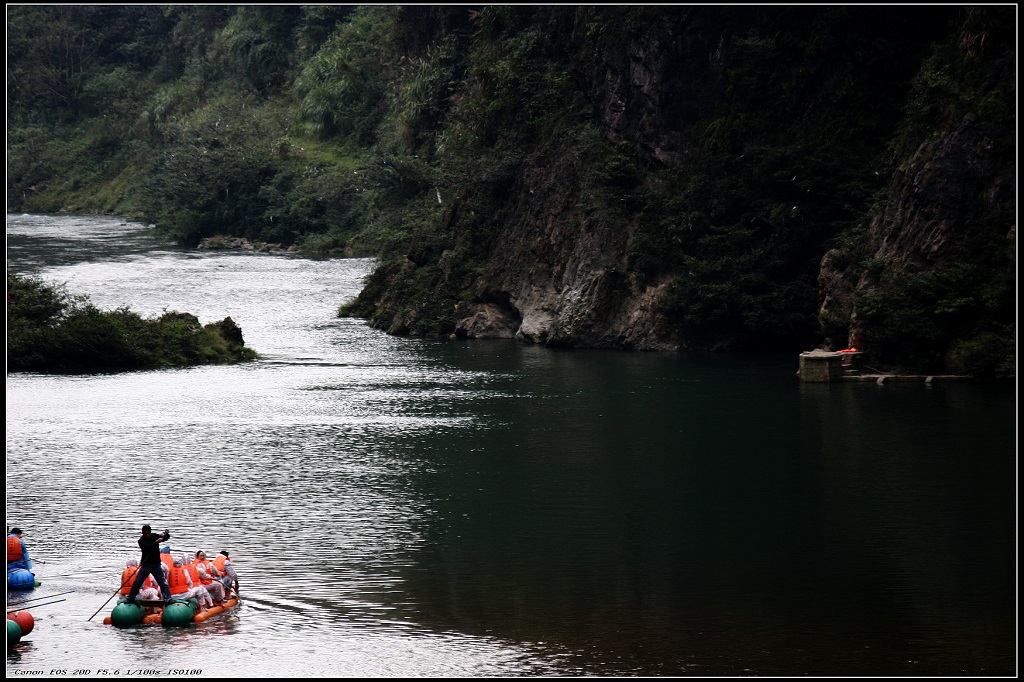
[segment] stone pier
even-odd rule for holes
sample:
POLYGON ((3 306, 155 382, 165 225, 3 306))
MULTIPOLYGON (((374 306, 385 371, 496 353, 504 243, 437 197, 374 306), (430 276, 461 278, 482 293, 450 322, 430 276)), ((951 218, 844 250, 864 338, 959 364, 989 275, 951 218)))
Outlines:
POLYGON ((842 381, 848 374, 856 373, 855 363, 860 352, 836 352, 820 350, 815 350, 800 353, 798 376, 802 382, 824 383, 842 381))
POLYGON ((889 382, 922 382, 928 386, 937 381, 961 381, 975 379, 971 375, 883 374, 875 372, 869 373, 862 372, 860 357, 864 353, 857 351, 838 352, 818 350, 800 353, 798 375, 800 381, 814 383, 826 383, 844 381, 869 381, 882 385, 889 382))

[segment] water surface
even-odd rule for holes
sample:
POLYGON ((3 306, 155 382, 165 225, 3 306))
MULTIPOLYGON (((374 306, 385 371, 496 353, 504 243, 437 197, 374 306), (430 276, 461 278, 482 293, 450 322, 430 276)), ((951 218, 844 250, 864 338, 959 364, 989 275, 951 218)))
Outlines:
POLYGON ((9 215, 7 268, 63 283, 104 310, 125 306, 146 316, 174 310, 196 314, 204 324, 231 316, 261 359, 244 365, 91 375, 8 374, 7 382, 7 520, 24 529, 42 587, 9 595, 8 602, 73 590, 63 602, 37 607, 35 630, 8 653, 7 676, 81 670, 183 676, 296 677, 1016 675, 1016 406, 1014 389, 970 384, 800 384, 795 378, 798 348, 791 357, 749 358, 549 349, 503 341, 435 341, 393 338, 335 311, 357 294, 373 262, 359 259, 312 260, 285 254, 187 250, 156 240, 144 226, 110 218, 9 215), (144 627, 120 630, 101 624, 143 522, 171 530, 174 551, 229 549, 239 568, 243 606, 185 630, 144 627))

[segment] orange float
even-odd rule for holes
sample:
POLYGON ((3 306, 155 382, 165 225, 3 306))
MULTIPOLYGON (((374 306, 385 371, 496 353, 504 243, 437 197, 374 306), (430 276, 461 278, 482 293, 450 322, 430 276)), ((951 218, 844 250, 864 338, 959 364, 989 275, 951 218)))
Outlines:
POLYGON ((238 604, 240 600, 236 595, 226 600, 220 604, 200 612, 193 618, 193 622, 203 622, 209 618, 220 614, 232 608, 238 604))
POLYGON ((30 611, 23 610, 12 612, 7 614, 8 619, 15 621, 21 628, 23 637, 27 635, 34 629, 34 618, 30 611))

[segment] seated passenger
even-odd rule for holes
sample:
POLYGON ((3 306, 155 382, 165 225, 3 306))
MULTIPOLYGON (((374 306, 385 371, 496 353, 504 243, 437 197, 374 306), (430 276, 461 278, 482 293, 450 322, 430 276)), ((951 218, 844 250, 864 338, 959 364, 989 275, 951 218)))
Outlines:
POLYGON ((8 530, 7 545, 7 565, 8 571, 19 569, 32 570, 32 564, 27 547, 22 539, 23 531, 19 528, 15 527, 8 530))
MULTIPOLYGON (((139 561, 134 558, 129 558, 126 562, 126 567, 122 573, 122 578, 120 594, 127 599, 139 569, 139 561)), ((142 587, 137 594, 138 598, 144 600, 156 600, 160 599, 160 592, 157 583, 150 574, 145 580, 142 587)))
POLYGON ((190 575, 180 557, 173 560, 173 565, 169 572, 168 579, 172 598, 187 600, 195 598, 200 607, 211 607, 213 603, 209 593, 203 588, 194 586, 190 575))
POLYGON ((230 560, 228 551, 222 550, 213 561, 214 565, 222 575, 220 579, 225 588, 230 589, 233 587, 236 596, 239 591, 237 576, 233 567, 233 564, 230 560))
POLYGON ((207 590, 210 594, 215 604, 222 604, 226 597, 226 591, 223 584, 218 579, 219 573, 210 560, 208 560, 204 551, 200 550, 196 552, 196 557, 194 564, 200 582, 207 590))

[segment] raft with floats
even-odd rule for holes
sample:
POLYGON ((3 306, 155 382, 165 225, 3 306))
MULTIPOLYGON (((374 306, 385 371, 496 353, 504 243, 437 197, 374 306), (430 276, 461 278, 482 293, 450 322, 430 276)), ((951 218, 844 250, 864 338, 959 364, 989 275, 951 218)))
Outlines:
POLYGON ((110 616, 104 618, 104 624, 113 625, 117 627, 128 627, 136 625, 149 625, 158 624, 171 627, 187 626, 192 623, 200 623, 236 607, 240 602, 238 595, 232 595, 223 602, 208 609, 200 610, 196 599, 172 599, 166 602, 162 600, 138 600, 132 603, 122 599, 114 608, 110 616), (161 611, 154 613, 148 613, 146 606, 163 606, 161 611))

